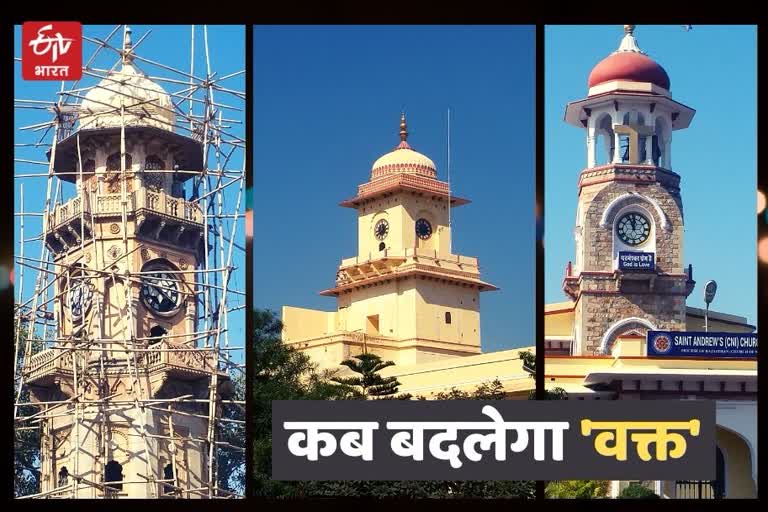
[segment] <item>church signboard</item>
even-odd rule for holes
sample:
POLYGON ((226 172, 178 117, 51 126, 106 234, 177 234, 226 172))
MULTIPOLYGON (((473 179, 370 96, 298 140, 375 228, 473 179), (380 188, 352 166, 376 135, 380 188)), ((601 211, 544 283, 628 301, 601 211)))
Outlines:
POLYGON ((652 331, 647 332, 647 356, 652 357, 706 357, 715 359, 720 358, 757 358, 758 337, 756 333, 699 332, 695 331, 652 331))
POLYGON ((655 254, 650 252, 620 251, 618 255, 618 269, 627 271, 636 270, 655 270, 655 254))

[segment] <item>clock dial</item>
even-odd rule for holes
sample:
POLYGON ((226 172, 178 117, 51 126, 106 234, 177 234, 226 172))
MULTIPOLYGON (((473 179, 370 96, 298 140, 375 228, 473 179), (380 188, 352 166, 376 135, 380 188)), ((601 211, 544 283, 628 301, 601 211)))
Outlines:
POLYGON ((66 304, 69 308, 73 319, 80 319, 90 306, 93 293, 92 286, 90 280, 82 270, 75 273, 71 274, 66 297, 66 304))
POLYGON ((180 305, 180 300, 181 296, 179 282, 172 273, 173 269, 169 266, 165 265, 155 265, 149 269, 150 273, 144 274, 142 281, 141 294, 142 299, 145 305, 156 314, 167 315, 175 313, 180 305))
POLYGON ((383 240, 387 235, 389 230, 389 226, 387 220, 381 218, 375 225, 374 229, 374 233, 375 237, 379 240, 383 240))
POLYGON ((622 242, 629 246, 638 246, 646 242, 650 235, 650 222, 644 215, 635 212, 631 212, 622 216, 616 224, 617 235, 622 242))
POLYGON ((425 240, 429 239, 432 233, 432 227, 430 223, 425 219, 421 218, 416 221, 415 227, 417 236, 421 239, 425 240))

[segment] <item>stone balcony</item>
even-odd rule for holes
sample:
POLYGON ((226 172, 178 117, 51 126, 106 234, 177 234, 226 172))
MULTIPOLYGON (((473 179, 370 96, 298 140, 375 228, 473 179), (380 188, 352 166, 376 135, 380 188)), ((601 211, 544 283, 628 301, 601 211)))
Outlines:
POLYGON ((24 366, 23 374, 27 383, 39 386, 45 386, 51 384, 60 378, 72 378, 72 353, 61 349, 46 349, 32 356, 24 366))
MULTIPOLYGON (((186 344, 163 341, 153 346, 156 350, 145 352, 138 352, 136 356, 136 365, 144 375, 149 376, 151 380, 161 383, 170 378, 181 380, 196 380, 208 377, 214 372, 218 373, 220 378, 228 378, 225 372, 218 370, 216 354, 211 351, 189 351, 186 344)), ((63 347, 58 347, 44 350, 32 356, 24 366, 23 373, 26 383, 37 388, 45 388, 58 384, 62 385, 62 389, 71 389, 73 377, 73 352, 63 347)), ((105 364, 106 376, 129 374, 134 363, 126 358, 126 353, 115 349, 108 357, 105 364)), ((88 370, 79 366, 81 374, 85 372, 90 374, 100 371, 99 359, 90 360, 88 370)))
POLYGON ((494 290, 499 289, 491 284, 480 280, 480 271, 477 258, 451 254, 441 254, 433 249, 414 248, 388 249, 352 258, 343 259, 338 269, 335 288, 320 291, 321 295, 336 296, 343 291, 357 286, 370 284, 376 281, 384 281, 395 278, 416 275, 443 280, 450 280, 466 285, 477 286, 482 290, 494 290))
MULTIPOLYGON (((201 208, 197 203, 171 196, 162 191, 152 191, 144 188, 126 194, 125 212, 128 220, 136 220, 135 234, 170 244, 196 248, 199 243, 203 228, 204 216, 201 208)), ((62 204, 57 204, 51 213, 44 213, 44 220, 46 244, 50 250, 56 254, 60 254, 91 240, 93 236, 93 223, 121 219, 123 211, 122 193, 75 197, 62 204)))

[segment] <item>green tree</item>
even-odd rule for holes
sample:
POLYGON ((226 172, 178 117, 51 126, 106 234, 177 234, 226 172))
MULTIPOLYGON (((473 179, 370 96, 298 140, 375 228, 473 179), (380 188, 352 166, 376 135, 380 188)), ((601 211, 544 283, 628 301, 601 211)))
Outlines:
POLYGON ((249 419, 251 440, 253 449, 253 472, 249 489, 252 494, 258 496, 298 496, 299 492, 297 482, 271 481, 271 466, 272 426, 271 405, 273 400, 315 400, 351 398, 350 392, 337 384, 330 382, 325 374, 319 374, 308 356, 282 343, 281 338, 282 324, 276 314, 269 310, 254 310, 253 315, 252 355, 248 367, 248 374, 252 384, 249 419))
POLYGON ((619 496, 622 499, 660 499, 660 496, 647 487, 639 483, 633 482, 622 490, 619 496))
POLYGON ((383 397, 390 397, 396 394, 400 384, 396 377, 383 377, 378 373, 385 368, 396 365, 393 361, 383 361, 377 354, 366 353, 357 355, 352 359, 347 359, 339 363, 348 368, 357 375, 346 377, 331 377, 332 381, 349 388, 356 398, 383 397))
MULTIPOLYGON (((41 432, 40 424, 33 425, 28 422, 21 421, 14 424, 14 495, 18 497, 39 493, 41 476, 40 467, 41 432)), ((24 359, 24 350, 28 347, 31 351, 28 357, 43 349, 43 341, 33 338, 27 347, 27 323, 22 323, 21 337, 18 342, 19 346, 17 364, 20 369, 24 359)), ((30 416, 38 412, 40 408, 30 405, 20 405, 16 413, 16 417, 21 418, 30 416)), ((30 403, 31 399, 28 388, 24 387, 19 397, 19 403, 24 404, 30 403)), ((13 398, 15 402, 19 382, 14 380, 13 398)))
MULTIPOLYGON (((245 406, 237 404, 223 404, 221 415, 222 419, 235 421, 223 421, 219 423, 220 430, 219 441, 223 443, 219 445, 217 452, 217 482, 219 488, 243 495, 245 491, 245 453, 242 449, 245 436, 245 424, 240 422, 245 421, 245 406)), ((226 386, 227 392, 223 398, 234 401, 243 401, 245 397, 245 375, 241 373, 232 378, 231 385, 226 386)))
POLYGON ((549 482, 545 489, 545 496, 548 498, 565 499, 581 499, 604 498, 607 496, 609 481, 605 480, 566 480, 562 481, 555 481, 549 482))

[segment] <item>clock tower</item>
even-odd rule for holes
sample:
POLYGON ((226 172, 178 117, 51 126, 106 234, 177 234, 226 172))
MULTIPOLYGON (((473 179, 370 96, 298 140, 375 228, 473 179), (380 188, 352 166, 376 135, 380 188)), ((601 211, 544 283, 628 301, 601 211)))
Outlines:
POLYGON ((209 489, 209 400, 229 377, 219 370, 216 353, 199 349, 209 336, 198 323, 208 311, 199 311, 197 275, 203 270, 206 248, 205 215, 195 199, 187 196, 188 182, 205 170, 202 136, 176 134, 177 124, 172 98, 135 65, 129 30, 126 26, 120 70, 111 71, 85 95, 77 110, 78 128, 60 134, 48 155, 55 176, 75 189, 74 198, 56 205, 44 218, 44 240, 55 270, 53 310, 57 329, 54 343, 25 361, 24 378, 33 399, 39 405, 42 424, 41 487, 42 496, 92 498, 110 497, 153 498, 161 497, 198 498, 209 489))
POLYGON ((283 308, 284 341, 306 352, 322 366, 333 367, 353 355, 369 351, 402 366, 480 353, 480 292, 498 289, 481 279, 477 258, 452 253, 449 209, 466 204, 468 200, 452 195, 449 184, 438 179, 436 166, 430 158, 414 150, 409 143, 405 114, 400 119, 400 143, 373 163, 369 181, 358 186, 357 195, 340 205, 357 210, 358 255, 342 260, 337 270, 335 286, 320 293, 337 298, 337 312, 327 313, 288 307, 283 308))
POLYGON ((640 49, 634 36, 634 25, 625 25, 625 34, 618 49, 596 65, 589 77, 587 98, 567 104, 565 121, 586 131, 587 166, 579 175, 575 235, 576 259, 567 266, 563 290, 576 303, 572 355, 610 354, 617 337, 626 334, 644 335, 647 330, 685 330, 686 298, 694 288, 691 266, 685 267, 683 259, 683 206, 680 190, 680 176, 672 170, 672 132, 689 127, 695 111, 672 98, 669 77, 664 69, 640 49))

